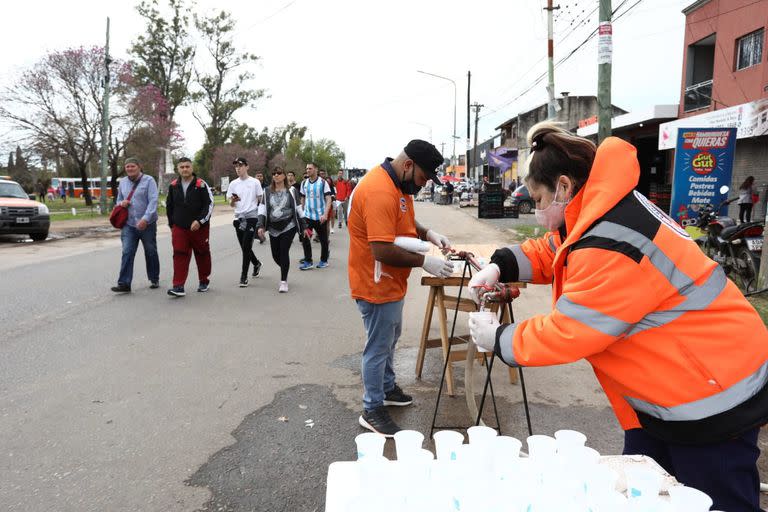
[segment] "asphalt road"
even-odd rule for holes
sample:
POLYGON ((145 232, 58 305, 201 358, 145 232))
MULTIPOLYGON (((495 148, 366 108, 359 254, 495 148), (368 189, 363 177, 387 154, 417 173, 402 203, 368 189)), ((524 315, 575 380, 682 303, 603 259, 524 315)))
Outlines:
MULTIPOLYGON (((300 245, 294 244, 289 294, 277 294, 279 273, 266 245, 254 247, 264 265, 261 276, 245 289, 237 288, 240 260, 228 216, 214 217, 212 233, 213 272, 209 294, 194 293, 195 272, 193 263, 185 299, 166 297, 171 262, 170 239, 166 229, 160 229, 161 290, 148 289, 141 248, 137 256, 133 294, 116 296, 109 291, 116 279, 120 255, 119 238, 109 233, 36 244, 0 243, 0 470, 0 502, 4 510, 43 511, 172 511, 213 510, 304 511, 323 510, 327 464, 355 458, 354 436, 362 431, 356 422, 361 407, 360 358, 364 338, 361 319, 348 294, 346 271, 348 243, 346 229, 332 235, 330 268, 299 273, 300 245)), ((549 434, 560 428, 575 428, 589 434, 589 444, 604 453, 617 453, 621 447, 621 432, 587 363, 529 370, 525 373, 534 431, 549 434)), ((422 381, 413 376, 426 293, 414 271, 405 308, 405 326, 395 361, 401 386, 416 397, 415 405, 395 410, 393 415, 403 427, 429 432, 441 365, 439 351, 429 350, 422 381)), ((417 218, 460 243, 504 243, 504 228, 486 224, 455 208, 417 204, 417 218)), ((498 366, 493 374, 503 433, 525 438, 526 432, 519 386, 508 385, 505 369, 498 366)), ((548 310, 549 287, 530 287, 514 305, 517 319, 548 310)), ((470 422, 462 395, 442 401, 437 423, 457 425, 470 422)), ((457 383, 463 380, 463 367, 456 365, 457 383)), ((385 450, 393 455, 391 440, 385 450)))

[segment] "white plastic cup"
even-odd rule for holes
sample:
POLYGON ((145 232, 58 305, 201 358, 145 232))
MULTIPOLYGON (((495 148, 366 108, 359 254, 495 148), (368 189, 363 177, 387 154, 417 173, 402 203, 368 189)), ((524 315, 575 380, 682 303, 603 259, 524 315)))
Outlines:
MULTIPOLYGON (((492 324, 497 317, 495 313, 488 311, 481 311, 477 312, 470 312, 469 317, 479 323, 492 324)), ((480 352, 487 352, 487 351, 477 345, 477 351, 480 352)))
POLYGON ((389 461, 383 456, 370 455, 361 459, 357 462, 357 466, 359 478, 359 485, 360 489, 364 494, 377 491, 380 487, 382 481, 387 481, 389 478, 389 461))
POLYGON ((616 484, 619 476, 617 472, 607 466, 596 464, 598 465, 583 467, 582 472, 584 483, 584 490, 586 494, 595 497, 611 495, 616 492, 616 484))
POLYGON ((383 435, 371 432, 360 434, 354 438, 357 446, 357 459, 360 460, 369 457, 379 457, 383 455, 383 451, 386 439, 383 435))
POLYGON ((500 477, 504 479, 512 474, 517 470, 518 466, 520 450, 522 446, 522 442, 514 437, 506 436, 496 436, 492 442, 492 452, 494 468, 495 473, 500 477))
POLYGON ((673 486, 668 489, 672 504, 676 512, 708 512, 713 504, 713 500, 705 493, 694 488, 683 486, 673 486))
MULTIPOLYGON (((484 445, 492 441, 496 437, 498 436, 498 432, 494 429, 486 426, 474 426, 467 429, 470 444, 480 444, 484 445)), ((476 314, 484 313, 482 311, 476 314)))
POLYGON ((662 475, 656 471, 642 467, 630 467, 625 469, 625 473, 627 485, 627 494, 628 498, 633 499, 640 498, 645 499, 650 497, 655 498, 658 496, 660 490, 662 475))
POLYGON ((573 430, 558 430, 554 436, 557 441, 557 449, 559 454, 562 454, 567 456, 585 445, 586 437, 583 433, 573 430))
POLYGON ((445 461, 457 461, 457 455, 458 447, 462 445, 464 441, 464 435, 460 432, 449 430, 444 430, 435 433, 433 437, 435 444, 435 448, 438 460, 445 461))
POLYGON ((417 458, 422 447, 424 436, 422 433, 414 430, 402 430, 394 434, 394 438, 396 446, 397 460, 405 460, 417 458))
POLYGON ((528 452, 530 458, 533 459, 549 460, 555 457, 557 448, 557 442, 553 437, 544 435, 532 435, 527 438, 528 452))

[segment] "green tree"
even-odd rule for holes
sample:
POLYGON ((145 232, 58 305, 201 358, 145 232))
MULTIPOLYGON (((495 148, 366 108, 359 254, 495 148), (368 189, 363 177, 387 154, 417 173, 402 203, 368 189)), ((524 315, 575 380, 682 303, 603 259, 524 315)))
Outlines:
POLYGON ((140 85, 151 85, 157 88, 167 103, 167 118, 173 120, 178 107, 187 103, 190 98, 189 85, 192 77, 195 48, 190 40, 188 12, 189 8, 184 0, 167 0, 171 16, 165 17, 160 11, 159 0, 143 0, 136 9, 146 22, 145 33, 138 36, 129 51, 134 60, 133 73, 140 85))
POLYGON ((195 25, 203 40, 212 64, 212 72, 208 73, 195 69, 195 82, 198 89, 192 94, 192 98, 200 107, 200 111, 194 112, 195 118, 205 131, 206 139, 199 162, 198 171, 206 175, 210 167, 215 149, 227 142, 233 127, 233 116, 239 110, 246 107, 254 108, 257 100, 264 96, 264 90, 251 88, 247 85, 255 75, 246 69, 248 64, 255 62, 259 59, 256 55, 239 51, 232 42, 236 23, 229 12, 221 11, 209 17, 199 17, 195 14, 195 25))
POLYGON ((345 158, 344 152, 340 149, 335 141, 328 139, 321 139, 315 141, 298 138, 293 138, 288 142, 285 153, 285 158, 289 160, 299 160, 306 164, 313 161, 320 169, 326 169, 330 175, 340 168, 345 158))
POLYGON ((13 167, 9 169, 9 173, 12 179, 17 182, 28 192, 32 192, 34 184, 34 177, 32 172, 29 167, 26 159, 23 155, 21 148, 18 145, 15 151, 15 161, 13 167))

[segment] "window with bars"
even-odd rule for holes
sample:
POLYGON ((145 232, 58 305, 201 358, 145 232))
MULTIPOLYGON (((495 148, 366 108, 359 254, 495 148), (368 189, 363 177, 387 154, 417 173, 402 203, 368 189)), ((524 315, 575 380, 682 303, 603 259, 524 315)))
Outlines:
POLYGON ((764 29, 760 29, 737 39, 737 56, 736 69, 739 70, 753 66, 761 62, 763 53, 764 29))

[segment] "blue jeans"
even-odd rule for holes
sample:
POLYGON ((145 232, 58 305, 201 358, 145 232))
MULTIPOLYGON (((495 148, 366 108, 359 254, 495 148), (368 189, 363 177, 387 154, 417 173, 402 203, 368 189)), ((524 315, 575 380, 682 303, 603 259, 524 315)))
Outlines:
POLYGON ((395 385, 395 375, 393 365, 394 349, 401 333, 402 321, 403 300, 381 304, 375 304, 357 299, 356 303, 362 315, 367 337, 362 359, 362 376, 364 388, 364 394, 363 401, 365 410, 371 410, 382 406, 386 393, 393 390, 395 385))
POLYGON ((122 251, 121 266, 118 281, 118 285, 130 286, 132 281, 133 275, 134 258, 137 251, 139 241, 141 241, 144 251, 148 279, 152 282, 158 281, 160 269, 156 238, 157 223, 149 223, 143 232, 134 227, 127 225, 122 228, 121 233, 122 251))
POLYGON ((681 445, 662 441, 652 437, 640 428, 625 431, 625 444, 623 453, 627 455, 638 454, 650 456, 681 483, 698 489, 708 494, 714 501, 713 509, 731 512, 759 512, 759 490, 760 480, 756 462, 761 452, 757 443, 759 428, 752 429, 735 438, 716 443, 701 445, 681 445))

